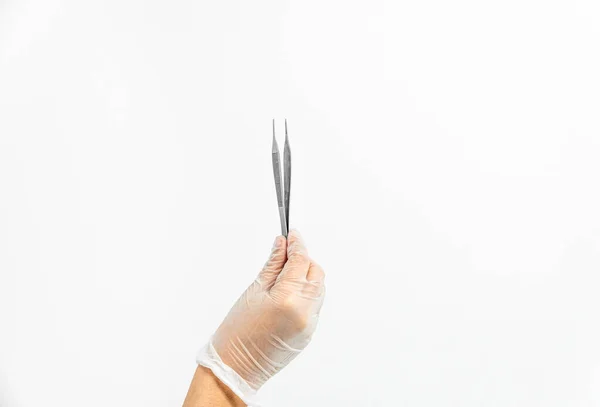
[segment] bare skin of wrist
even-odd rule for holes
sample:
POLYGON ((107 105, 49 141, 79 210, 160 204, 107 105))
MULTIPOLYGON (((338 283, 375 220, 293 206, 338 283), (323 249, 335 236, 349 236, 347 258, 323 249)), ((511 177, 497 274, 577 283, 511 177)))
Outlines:
POLYGON ((212 371, 202 366, 198 366, 195 373, 183 405, 183 407, 244 407, 247 405, 240 399, 212 373, 212 371))

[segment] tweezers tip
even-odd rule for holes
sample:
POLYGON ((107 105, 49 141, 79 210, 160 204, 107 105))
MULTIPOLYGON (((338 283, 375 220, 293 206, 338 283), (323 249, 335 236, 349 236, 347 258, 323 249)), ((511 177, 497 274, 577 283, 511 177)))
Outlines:
POLYGON ((278 147, 275 135, 275 131, 274 118, 273 121, 273 130, 272 147, 272 153, 278 153, 278 147))

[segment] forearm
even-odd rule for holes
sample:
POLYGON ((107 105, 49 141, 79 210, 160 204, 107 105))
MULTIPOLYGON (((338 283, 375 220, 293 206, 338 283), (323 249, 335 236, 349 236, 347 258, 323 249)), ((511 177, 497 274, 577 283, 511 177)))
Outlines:
POLYGON ((214 376, 211 370, 202 366, 198 366, 191 383, 188 393, 184 402, 183 407, 245 407, 246 405, 226 386, 214 376))

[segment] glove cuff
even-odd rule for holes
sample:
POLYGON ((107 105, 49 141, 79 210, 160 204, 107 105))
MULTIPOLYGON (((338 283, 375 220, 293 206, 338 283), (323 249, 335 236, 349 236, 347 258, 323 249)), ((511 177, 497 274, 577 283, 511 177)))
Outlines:
POLYGON ((196 360, 197 364, 205 367, 211 370, 215 376, 243 401, 249 407, 260 407, 256 390, 252 389, 240 375, 224 363, 214 348, 211 338, 205 346, 199 350, 196 356, 196 360))

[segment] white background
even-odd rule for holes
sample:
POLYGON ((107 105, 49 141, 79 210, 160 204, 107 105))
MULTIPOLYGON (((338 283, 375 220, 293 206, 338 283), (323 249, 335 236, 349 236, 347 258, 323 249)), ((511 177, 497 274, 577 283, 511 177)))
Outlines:
POLYGON ((303 232, 312 255, 327 271, 328 293, 318 331, 307 351, 261 390, 266 406, 545 406, 600 406, 600 5, 596 0, 414 1, 154 1, 0 0, 0 406, 180 406, 195 367, 195 354, 263 264, 279 227, 270 158, 272 119, 288 118, 293 156, 292 225, 303 232))

